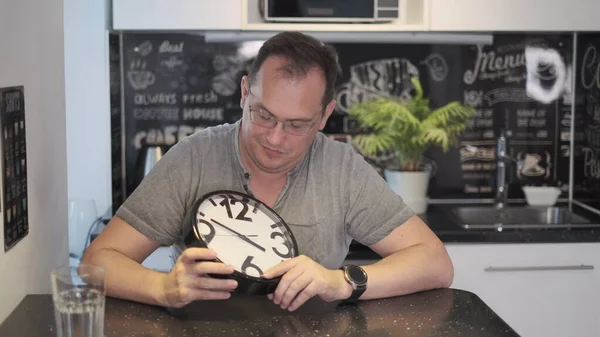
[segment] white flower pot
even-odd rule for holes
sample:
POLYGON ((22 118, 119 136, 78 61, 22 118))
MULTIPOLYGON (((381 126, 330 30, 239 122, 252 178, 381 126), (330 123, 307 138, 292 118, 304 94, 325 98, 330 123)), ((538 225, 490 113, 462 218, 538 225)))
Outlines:
POLYGON ((428 205, 427 191, 430 178, 430 170, 425 171, 407 172, 400 171, 384 170, 384 177, 391 189, 402 198, 405 203, 417 214, 424 214, 428 205))

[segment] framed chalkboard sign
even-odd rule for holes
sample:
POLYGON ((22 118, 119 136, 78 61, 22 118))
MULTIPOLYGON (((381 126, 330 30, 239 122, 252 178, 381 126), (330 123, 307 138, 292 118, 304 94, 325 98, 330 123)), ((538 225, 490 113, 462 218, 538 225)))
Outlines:
POLYGON ((2 177, 3 181, 2 200, 2 205, 4 228, 4 243, 5 251, 9 250, 29 233, 28 218, 27 179, 26 138, 25 125, 25 110, 24 87, 16 87, 0 88, 0 124, 2 128, 2 177))

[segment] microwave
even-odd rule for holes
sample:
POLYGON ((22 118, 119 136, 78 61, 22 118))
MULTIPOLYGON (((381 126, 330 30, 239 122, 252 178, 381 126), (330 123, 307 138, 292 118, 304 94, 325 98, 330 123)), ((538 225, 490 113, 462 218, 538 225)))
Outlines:
POLYGON ((259 0, 259 11, 266 22, 310 22, 325 23, 329 22, 336 23, 344 22, 355 23, 382 22, 390 22, 399 19, 400 15, 399 0, 259 0))

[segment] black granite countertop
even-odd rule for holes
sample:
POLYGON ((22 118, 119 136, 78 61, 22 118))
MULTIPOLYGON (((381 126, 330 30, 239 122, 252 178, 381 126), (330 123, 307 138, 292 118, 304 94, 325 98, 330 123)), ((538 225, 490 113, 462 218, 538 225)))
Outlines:
MULTIPOLYGON (((549 226, 542 228, 504 228, 500 231, 496 229, 466 229, 451 215, 450 211, 453 207, 462 206, 486 206, 481 204, 430 204, 426 213, 420 216, 444 243, 488 243, 492 244, 511 243, 564 243, 587 242, 600 242, 600 226, 588 227, 575 225, 567 228, 549 226)), ((349 259, 358 259, 379 258, 379 256, 368 248, 356 242, 352 242, 348 256, 349 259)), ((600 216, 573 204, 573 212, 589 219, 595 224, 600 224, 600 216)), ((569 207, 564 203, 558 203, 555 207, 569 207)), ((525 206, 517 204, 515 206, 525 206)))
MULTIPOLYGON (((445 336, 510 337, 518 335, 477 296, 469 292, 452 289, 440 289, 387 299, 362 301, 356 304, 342 305, 337 302, 326 303, 315 297, 294 312, 284 311, 264 297, 236 296, 224 301, 210 301, 194 303, 183 309, 171 312, 159 307, 111 298, 107 299, 105 313, 105 337, 164 336, 182 337, 191 336, 254 336, 326 336, 330 337, 341 336, 387 336, 426 337, 445 336)), ((51 295, 27 295, 0 327, 0 336, 13 337, 55 337, 55 325, 51 295)))
MULTIPOLYGON (((453 207, 460 206, 487 206, 482 204, 476 205, 471 204, 457 205, 441 205, 431 205, 423 218, 440 238, 444 242, 448 243, 452 242, 493 243, 523 243, 527 242, 542 243, 577 242, 600 242, 600 216, 590 212, 578 206, 573 205, 572 211, 589 219, 594 226, 582 226, 579 224, 574 224, 568 227, 563 227, 551 225, 537 228, 504 228, 500 231, 496 229, 464 229, 457 220, 450 215, 450 211, 453 207)), ((568 204, 560 204, 554 205, 558 208, 567 208, 568 204)), ((520 204, 510 205, 511 207, 525 207, 525 205, 520 204)))

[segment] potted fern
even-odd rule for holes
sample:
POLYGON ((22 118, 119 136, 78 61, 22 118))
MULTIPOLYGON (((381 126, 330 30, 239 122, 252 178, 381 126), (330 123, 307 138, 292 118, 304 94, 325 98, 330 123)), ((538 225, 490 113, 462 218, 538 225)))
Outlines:
POLYGON ((417 213, 424 213, 427 207, 427 191, 432 167, 425 162, 424 153, 433 146, 439 146, 445 153, 453 146, 458 146, 460 133, 465 129, 468 121, 472 118, 474 110, 456 101, 449 103, 442 107, 432 110, 429 105, 429 99, 425 98, 419 79, 415 77, 411 79, 414 89, 414 98, 404 102, 388 98, 380 97, 352 105, 349 110, 349 115, 353 117, 365 132, 354 137, 353 142, 356 148, 366 157, 388 155, 393 160, 388 160, 383 168, 384 176, 391 188, 417 213))

